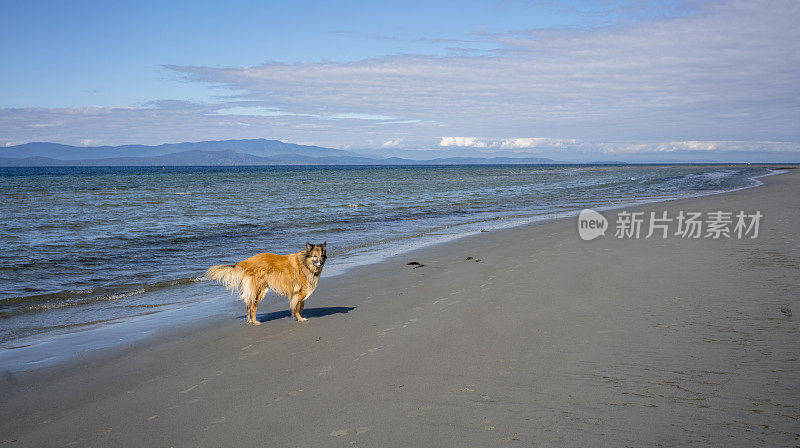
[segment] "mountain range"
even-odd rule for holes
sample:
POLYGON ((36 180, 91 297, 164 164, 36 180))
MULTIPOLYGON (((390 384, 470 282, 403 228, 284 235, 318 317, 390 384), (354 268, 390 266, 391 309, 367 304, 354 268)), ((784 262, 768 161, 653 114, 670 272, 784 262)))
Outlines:
POLYGON ((275 140, 250 139, 237 140, 191 142, 153 146, 135 145, 82 147, 44 142, 35 142, 0 148, 0 166, 11 167, 56 166, 224 166, 247 165, 388 165, 449 164, 539 164, 558 163, 549 158, 533 158, 495 157, 491 158, 469 157, 455 157, 420 160, 392 157, 373 157, 337 149, 288 143, 275 140))

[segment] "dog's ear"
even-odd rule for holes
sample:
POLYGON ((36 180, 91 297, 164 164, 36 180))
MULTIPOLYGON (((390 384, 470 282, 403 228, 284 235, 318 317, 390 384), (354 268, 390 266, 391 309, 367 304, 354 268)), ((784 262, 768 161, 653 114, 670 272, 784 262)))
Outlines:
POLYGON ((309 252, 313 249, 314 246, 311 243, 307 242, 306 245, 306 251, 310 251, 309 252))
POLYGON ((324 250, 326 246, 326 242, 324 242, 319 246, 324 250))

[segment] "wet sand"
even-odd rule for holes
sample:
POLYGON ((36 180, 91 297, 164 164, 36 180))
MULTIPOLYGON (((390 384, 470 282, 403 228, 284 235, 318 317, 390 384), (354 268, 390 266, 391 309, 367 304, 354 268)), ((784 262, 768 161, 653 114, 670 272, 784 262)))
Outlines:
MULTIPOLYGON (((252 328, 230 314, 189 324, 193 316, 184 313, 173 332, 125 347, 84 355, 68 364, 0 377, 0 444, 11 446, 504 446, 800 446, 800 335, 797 322, 779 311, 796 303, 800 286, 800 171, 764 178, 765 186, 714 196, 635 207, 642 211, 760 211, 764 214, 758 239, 615 239, 612 232, 590 243, 578 239, 575 218, 480 234, 410 253, 322 281, 305 308, 306 323, 292 322, 283 299, 272 298, 260 307, 262 326, 252 328)), ((219 287, 219 296, 243 316, 244 308, 219 287)))

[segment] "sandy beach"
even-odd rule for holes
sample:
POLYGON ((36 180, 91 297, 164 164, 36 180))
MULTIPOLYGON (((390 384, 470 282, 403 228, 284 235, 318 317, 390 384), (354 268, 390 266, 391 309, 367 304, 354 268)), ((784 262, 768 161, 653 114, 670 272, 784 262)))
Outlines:
POLYGON ((343 275, 323 280, 305 307, 306 323, 291 322, 285 300, 272 297, 260 306, 259 327, 244 325, 244 307, 219 286, 219 296, 235 312, 197 322, 186 312, 168 333, 128 346, 87 354, 69 363, 0 377, 0 445, 9 447, 76 446, 286 446, 454 446, 800 446, 800 377, 798 373, 799 334, 797 318, 788 317, 780 308, 796 306, 800 281, 800 244, 796 227, 800 220, 800 171, 763 178, 765 185, 726 194, 651 204, 625 210, 675 214, 681 211, 760 211, 763 215, 757 239, 614 238, 613 231, 591 242, 579 239, 574 217, 481 234, 400 255, 379 264, 355 268, 343 275))

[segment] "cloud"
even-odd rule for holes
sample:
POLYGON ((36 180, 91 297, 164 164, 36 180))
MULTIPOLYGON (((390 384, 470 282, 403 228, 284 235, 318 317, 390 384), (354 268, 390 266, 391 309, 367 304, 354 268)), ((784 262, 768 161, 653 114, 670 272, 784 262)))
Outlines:
POLYGON ((528 137, 522 138, 490 139, 483 139, 475 137, 441 137, 438 146, 443 147, 469 147, 483 149, 499 149, 506 150, 527 149, 540 148, 555 149, 578 145, 579 141, 575 139, 535 138, 528 137))
MULTIPOLYGON (((677 17, 661 18, 590 30, 538 30, 493 36, 496 48, 491 55, 451 56, 397 55, 344 63, 271 63, 253 67, 169 66, 190 81, 223 86, 242 93, 243 98, 268 103, 295 113, 318 114, 321 108, 329 117, 355 113, 382 118, 395 117, 419 121, 414 131, 427 139, 439 135, 519 135, 545 133, 565 138, 632 140, 800 140, 800 56, 795 47, 800 38, 799 15, 795 0, 730 1, 697 4, 703 9, 677 17)), ((361 128, 376 139, 382 136, 372 128, 361 128)))
POLYGON ((349 113, 341 113, 328 116, 327 118, 338 119, 346 119, 369 120, 395 120, 398 118, 384 115, 371 114, 359 113, 347 112, 349 113))
POLYGON ((274 107, 250 106, 236 106, 221 108, 212 113, 219 115, 231 115, 254 116, 268 117, 291 116, 296 116, 311 117, 323 119, 344 119, 367 120, 375 120, 379 121, 396 120, 396 117, 350 112, 327 115, 287 112, 274 107))
POLYGON ((487 146, 487 143, 474 137, 442 137, 439 143, 439 147, 448 147, 452 146, 459 147, 481 147, 483 148, 487 146))
POLYGON ((535 153, 544 151, 550 153, 563 153, 569 151, 586 154, 640 154, 663 153, 700 152, 755 152, 759 151, 776 153, 791 152, 800 153, 800 144, 793 142, 769 142, 733 141, 682 141, 639 143, 623 142, 593 141, 574 139, 563 139, 535 137, 496 139, 483 139, 475 137, 442 137, 439 142, 438 147, 473 148, 481 152, 495 152, 499 151, 525 153, 535 153))
POLYGON ((34 123, 26 124, 27 127, 37 129, 52 127, 62 126, 66 122, 62 121, 55 121, 57 122, 43 123, 34 123))
POLYGON ((101 143, 97 140, 91 139, 84 139, 81 141, 81 145, 84 146, 96 146, 100 144, 101 143))
POLYGON ((507 139, 500 142, 500 147, 504 149, 517 149, 542 147, 553 148, 564 148, 575 145, 580 142, 576 139, 565 139, 543 138, 515 138, 511 139, 507 139))
POLYGON ((233 107, 228 107, 217 110, 213 113, 220 115, 237 115, 254 116, 271 117, 292 115, 301 116, 316 117, 316 115, 310 114, 298 114, 279 110, 276 108, 271 108, 255 106, 237 106, 233 107))
POLYGON ((800 144, 792 142, 776 142, 728 141, 679 141, 675 142, 641 143, 615 143, 603 142, 587 145, 598 152, 606 154, 666 153, 695 152, 721 153, 728 152, 758 152, 785 153, 800 153, 800 144))
POLYGON ((381 145, 381 148, 393 148, 400 147, 402 144, 403 140, 402 138, 398 138, 396 139, 388 140, 381 145))

